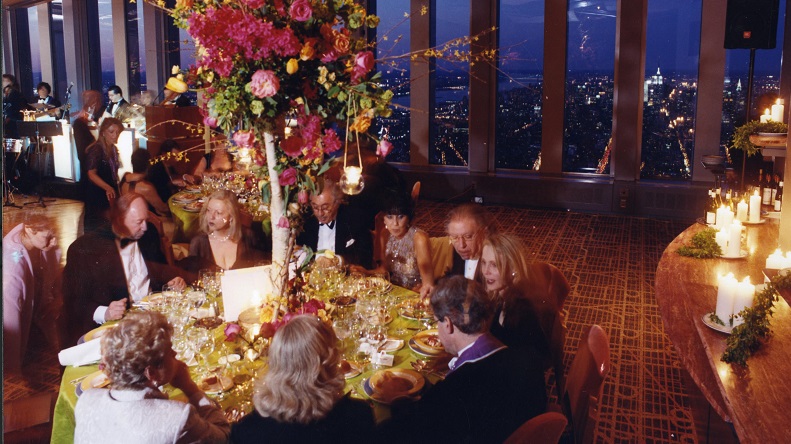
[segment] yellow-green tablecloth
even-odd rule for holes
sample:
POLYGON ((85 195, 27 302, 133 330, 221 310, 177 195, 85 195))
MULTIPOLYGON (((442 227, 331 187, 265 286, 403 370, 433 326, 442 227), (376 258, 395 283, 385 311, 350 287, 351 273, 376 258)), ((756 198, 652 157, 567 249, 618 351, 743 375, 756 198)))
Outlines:
POLYGON ((199 213, 185 210, 182 204, 175 203, 172 196, 168 200, 168 204, 175 226, 174 243, 183 242, 189 242, 194 236, 198 234, 200 230, 199 225, 199 213))
MULTIPOLYGON (((52 436, 51 443, 72 443, 75 426, 74 411, 78 398, 76 394, 76 388, 71 381, 99 370, 97 365, 79 367, 66 367, 62 379, 59 393, 54 412, 52 436)), ((387 326, 390 337, 397 337, 396 332, 402 328, 406 333, 399 338, 404 340, 404 346, 394 353, 394 367, 411 368, 410 362, 423 357, 410 350, 408 343, 408 339, 421 329, 422 325, 417 321, 406 319, 393 312, 394 320, 387 326)), ((377 422, 388 418, 390 413, 389 407, 369 400, 364 391, 363 383, 374 371, 369 371, 347 381, 346 390, 352 392, 352 396, 371 401, 377 422)), ((394 298, 403 299, 418 297, 417 293, 395 286, 389 295, 394 298)), ((222 335, 223 325, 214 330, 215 334, 222 335)), ((226 399, 222 407, 228 407, 227 403, 234 399, 226 399)), ((436 382, 437 376, 431 376, 429 382, 436 382)))

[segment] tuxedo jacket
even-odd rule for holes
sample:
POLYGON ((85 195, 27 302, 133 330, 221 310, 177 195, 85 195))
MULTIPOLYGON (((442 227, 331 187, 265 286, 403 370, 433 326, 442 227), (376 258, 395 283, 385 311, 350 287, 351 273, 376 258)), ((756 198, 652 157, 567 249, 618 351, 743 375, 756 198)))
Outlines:
POLYGON ((464 276, 465 268, 465 261, 454 249, 453 254, 453 258, 452 267, 446 275, 447 276, 452 276, 459 275, 464 276))
MULTIPOLYGON (((341 255, 345 263, 359 265, 371 270, 373 259, 373 235, 368 228, 368 222, 363 215, 353 208, 341 205, 336 218, 335 253, 341 255)), ((310 247, 315 251, 318 243, 319 221, 312 215, 305 222, 302 232, 297 239, 297 244, 310 247)))
MULTIPOLYGON (((108 306, 111 302, 129 297, 128 287, 121 257, 115 242, 115 235, 108 226, 96 232, 88 233, 78 238, 68 249, 67 261, 63 274, 63 285, 64 313, 66 318, 64 344, 74 344, 79 336, 96 327, 93 315, 98 306, 108 306)), ((178 276, 190 279, 180 269, 148 260, 144 252, 144 256, 152 289, 159 289, 170 280, 178 276)), ((145 251, 144 246, 140 244, 141 252, 145 251)))
MULTIPOLYGON (((56 98, 52 96, 47 96, 44 102, 42 102, 46 104, 55 107, 59 107, 61 106, 61 102, 56 98)), ((32 103, 38 103, 41 97, 35 96, 33 99, 32 103)))

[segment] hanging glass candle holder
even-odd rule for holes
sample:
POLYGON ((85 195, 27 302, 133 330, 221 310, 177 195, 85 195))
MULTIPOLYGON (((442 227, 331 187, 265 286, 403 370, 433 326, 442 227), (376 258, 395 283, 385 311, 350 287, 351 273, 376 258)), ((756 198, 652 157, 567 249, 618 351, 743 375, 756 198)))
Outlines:
POLYGON ((362 168, 357 166, 346 166, 340 180, 339 185, 343 193, 349 195, 358 195, 364 188, 364 180, 362 176, 362 168))

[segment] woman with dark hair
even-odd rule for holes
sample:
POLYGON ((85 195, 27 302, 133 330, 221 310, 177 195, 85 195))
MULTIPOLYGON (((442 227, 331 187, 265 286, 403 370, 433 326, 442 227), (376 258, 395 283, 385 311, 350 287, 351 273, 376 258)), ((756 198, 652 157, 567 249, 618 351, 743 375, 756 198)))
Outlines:
POLYGON ((111 382, 109 388, 95 388, 85 391, 78 400, 74 413, 76 425, 73 442, 156 443, 227 443, 230 428, 222 410, 203 393, 191 378, 186 364, 178 360, 172 346, 173 328, 162 313, 151 311, 129 313, 117 326, 109 330, 101 339, 103 370, 111 382), (168 383, 181 390, 188 399, 187 403, 170 399, 157 388, 168 383))
POLYGON ((206 201, 200 211, 200 227, 203 233, 193 238, 190 244, 188 261, 183 266, 189 269, 218 268, 226 270, 250 267, 264 259, 263 253, 254 247, 254 236, 251 231, 245 230, 241 223, 240 212, 236 196, 230 190, 221 190, 213 193, 206 201), (190 259, 199 263, 197 265, 189 263, 190 259))
POLYGON ((168 206, 165 202, 161 200, 154 185, 147 180, 146 176, 151 158, 150 154, 147 150, 138 148, 132 153, 131 160, 133 171, 125 173, 121 180, 119 185, 121 194, 125 194, 129 192, 136 192, 142 195, 149 205, 149 210, 153 210, 157 215, 166 216, 170 214, 168 206))
MULTIPOLYGON (((5 371, 20 372, 32 324, 36 323, 46 335, 58 331, 51 325, 55 322, 62 304, 56 283, 60 270, 59 264, 61 255, 51 220, 42 212, 27 212, 22 223, 13 228, 3 239, 3 351, 5 371)), ((58 347, 57 338, 53 336, 49 338, 58 347)))
POLYGON ((89 221, 94 222, 107 219, 107 213, 112 203, 119 195, 118 170, 120 166, 120 159, 116 144, 123 129, 123 125, 120 120, 113 118, 105 118, 99 129, 99 138, 86 149, 86 169, 88 181, 85 190, 86 216, 86 225, 89 221))
POLYGON ((93 90, 87 90, 82 92, 82 107, 77 113, 73 114, 75 118, 72 123, 72 127, 77 155, 80 165, 80 180, 83 184, 88 181, 87 177, 86 160, 86 151, 88 147, 96 141, 96 139, 91 131, 96 128, 96 122, 101 115, 102 111, 102 95, 99 91, 93 90))
POLYGON ((354 270, 369 273, 380 271, 386 271, 390 273, 390 280, 394 284, 420 292, 423 297, 427 297, 434 285, 433 269, 429 236, 426 232, 412 225, 414 214, 414 204, 409 196, 401 194, 391 199, 383 210, 385 228, 377 240, 380 246, 379 251, 383 253, 383 257, 375 258, 378 267, 370 272, 357 266, 353 266, 354 270))
POLYGON ((272 341, 268 356, 268 371, 263 378, 257 381, 253 399, 255 410, 232 427, 231 441, 237 444, 258 443, 265 439, 280 443, 304 443, 311 442, 334 443, 362 443, 371 442, 374 425, 373 415, 369 405, 342 395, 345 382, 340 366, 341 354, 338 348, 338 340, 331 327, 314 316, 300 314, 278 329, 272 341))

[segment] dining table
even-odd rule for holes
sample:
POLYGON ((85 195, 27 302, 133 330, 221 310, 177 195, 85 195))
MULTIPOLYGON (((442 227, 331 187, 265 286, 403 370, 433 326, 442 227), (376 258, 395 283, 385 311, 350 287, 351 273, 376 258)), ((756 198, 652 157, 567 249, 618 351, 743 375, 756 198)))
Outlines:
POLYGON ((703 317, 715 311, 718 289, 718 277, 731 272, 739 282, 748 276, 753 284, 764 284, 767 275, 766 258, 778 248, 779 224, 776 219, 764 218, 761 223, 745 225, 741 257, 730 259, 720 258, 700 259, 678 255, 679 247, 690 244, 693 237, 708 227, 700 223, 695 223, 680 234, 666 247, 656 270, 655 292, 665 330, 676 349, 681 362, 714 411, 726 421, 732 423, 740 442, 759 443, 785 442, 791 434, 791 422, 786 415, 791 409, 791 391, 785 383, 785 376, 791 374, 791 309, 784 297, 777 298, 771 319, 771 337, 747 360, 747 366, 724 363, 721 358, 727 346, 728 333, 720 331, 703 317))
MULTIPOLYGON (((180 202, 179 197, 183 192, 175 194, 168 199, 168 205, 175 227, 173 243, 188 243, 197 235, 201 233, 200 224, 200 209, 196 205, 190 206, 189 203, 180 202)), ((268 215, 262 214, 253 215, 243 206, 240 211, 242 225, 249 228, 256 227, 254 231, 260 238, 271 236, 271 224, 269 220, 268 215)), ((205 200, 205 196, 197 194, 195 194, 195 200, 201 202, 205 200)))
MULTIPOLYGON (((421 372, 427 387, 442 379, 447 368, 446 364, 450 356, 446 354, 426 354, 410 346, 410 338, 429 327, 430 320, 405 317, 399 306, 405 302, 419 300, 419 294, 406 288, 393 286, 385 296, 393 300, 392 308, 386 323, 388 337, 403 342, 399 349, 386 353, 393 356, 392 366, 369 364, 359 370, 359 374, 346 379, 345 393, 348 396, 366 401, 371 405, 377 421, 382 421, 390 417, 390 408, 388 404, 373 400, 370 394, 370 385, 366 387, 366 381, 376 372, 386 368, 420 370, 415 363, 424 364, 433 361, 435 368, 421 372)), ((51 443, 73 443, 75 425, 74 410, 79 398, 77 386, 81 384, 82 378, 97 372, 99 363, 77 367, 67 366, 64 370, 54 412, 51 443)), ((246 411, 251 411, 252 407, 249 391, 238 395, 232 389, 222 393, 208 395, 220 403, 221 407, 228 413, 231 409, 244 407, 246 411)), ((259 376, 266 371, 266 355, 262 352, 261 356, 249 362, 254 369, 254 373, 259 376)), ((209 361, 216 362, 222 358, 233 344, 226 344, 210 354, 209 361)), ((218 343, 223 343, 225 338, 224 330, 227 322, 209 330, 218 343)), ((343 307, 337 306, 330 312, 330 316, 338 316, 355 309, 353 305, 343 307)), ((166 385, 165 390, 171 398, 186 401, 181 392, 176 389, 169 389, 166 385)), ((354 360, 357 344, 355 343, 347 354, 349 360, 357 366, 354 360)), ((190 367, 193 378, 197 382, 200 378, 195 367, 190 367)), ((190 325, 185 328, 201 328, 190 325)), ((241 360, 246 360, 243 354, 241 360)))

